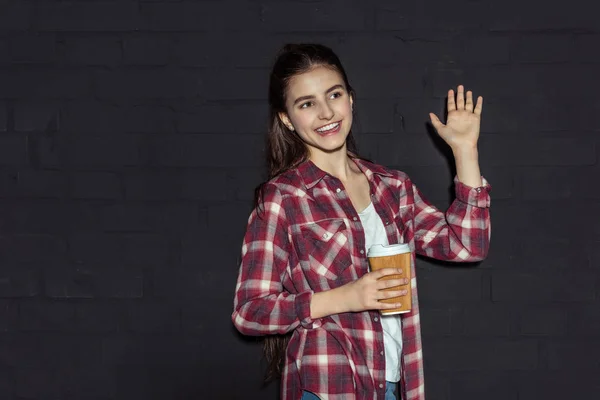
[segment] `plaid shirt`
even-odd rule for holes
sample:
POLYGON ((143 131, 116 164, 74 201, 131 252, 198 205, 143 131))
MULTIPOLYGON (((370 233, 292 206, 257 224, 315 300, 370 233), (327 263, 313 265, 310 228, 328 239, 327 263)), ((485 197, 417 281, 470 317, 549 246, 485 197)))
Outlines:
MULTIPOLYGON (((340 180, 319 169, 309 160, 271 180, 264 188, 264 210, 255 209, 250 216, 242 250, 242 258, 236 289, 232 321, 240 332, 247 335, 260 335, 293 333, 287 349, 281 385, 281 399, 300 399, 302 390, 313 392, 322 399, 337 400, 372 400, 385 398, 385 362, 382 326, 379 311, 348 312, 315 319, 310 318, 310 304, 313 293, 338 287, 358 279, 368 272, 364 232, 359 218, 340 180)), ((368 179, 374 207, 384 222, 389 243, 408 243, 413 252, 412 263, 412 311, 402 315, 403 346, 401 390, 403 400, 424 400, 424 382, 419 310, 414 263, 416 253, 443 260, 460 261, 478 261, 486 256, 490 239, 489 184, 483 179, 484 186, 477 188, 468 187, 455 179, 457 197, 444 215, 425 199, 406 174, 365 161, 354 159, 368 179)))

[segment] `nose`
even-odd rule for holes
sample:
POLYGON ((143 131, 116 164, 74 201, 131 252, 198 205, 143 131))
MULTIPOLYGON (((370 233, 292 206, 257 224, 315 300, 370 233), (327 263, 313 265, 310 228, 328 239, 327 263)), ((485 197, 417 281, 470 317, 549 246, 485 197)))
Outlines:
POLYGON ((333 110, 328 103, 325 103, 321 106, 319 118, 326 120, 330 120, 334 115, 334 111, 333 110))

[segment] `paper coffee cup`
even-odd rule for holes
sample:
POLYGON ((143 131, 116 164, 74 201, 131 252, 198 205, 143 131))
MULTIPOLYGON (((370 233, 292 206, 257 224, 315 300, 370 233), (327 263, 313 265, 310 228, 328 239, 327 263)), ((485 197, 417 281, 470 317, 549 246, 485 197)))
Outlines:
POLYGON ((411 279, 411 252, 408 244, 398 244, 384 245, 378 244, 370 247, 367 254, 369 261, 371 271, 376 271, 385 268, 398 268, 402 269, 403 273, 383 276, 380 280, 400 279, 404 278, 408 279, 409 283, 404 285, 397 286, 385 289, 386 291, 407 289, 407 294, 403 296, 387 299, 381 299, 380 302, 387 303, 401 303, 401 307, 392 309, 380 310, 382 315, 388 315, 406 313, 410 311, 412 302, 410 281, 411 279))

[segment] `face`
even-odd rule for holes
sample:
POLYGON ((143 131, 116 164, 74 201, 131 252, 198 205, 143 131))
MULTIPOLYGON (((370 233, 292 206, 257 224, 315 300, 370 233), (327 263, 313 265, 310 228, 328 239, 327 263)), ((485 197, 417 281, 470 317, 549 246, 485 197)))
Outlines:
POLYGON ((284 124, 298 133, 308 147, 311 158, 320 157, 338 151, 346 152, 346 140, 352 124, 352 100, 347 90, 342 77, 335 69, 319 66, 305 73, 294 76, 290 81, 287 89, 286 104, 287 112, 279 115, 284 124))

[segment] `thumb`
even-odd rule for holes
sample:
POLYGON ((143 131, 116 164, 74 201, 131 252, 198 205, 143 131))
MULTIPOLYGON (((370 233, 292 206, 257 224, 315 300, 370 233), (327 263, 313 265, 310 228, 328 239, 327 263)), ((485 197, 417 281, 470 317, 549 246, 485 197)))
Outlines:
POLYGON ((431 113, 429 113, 429 114, 431 121, 432 124, 437 131, 439 131, 444 125, 435 114, 431 113))

